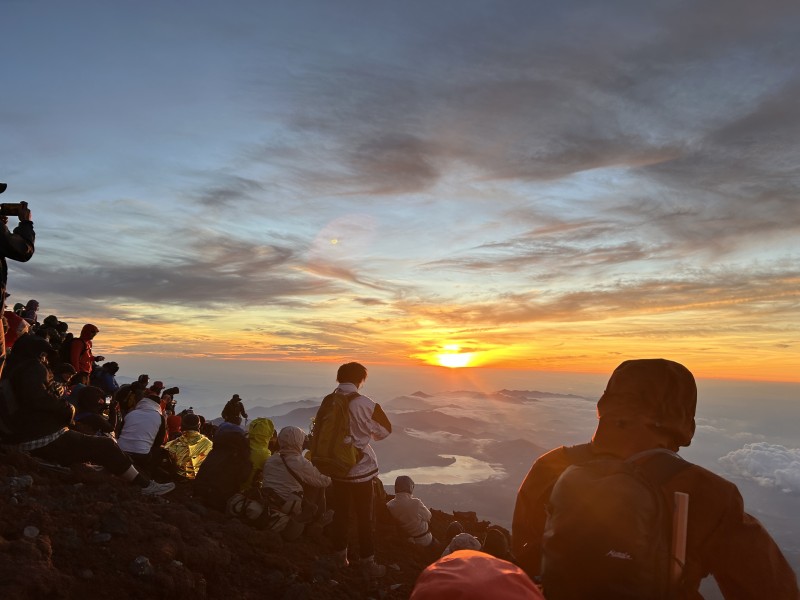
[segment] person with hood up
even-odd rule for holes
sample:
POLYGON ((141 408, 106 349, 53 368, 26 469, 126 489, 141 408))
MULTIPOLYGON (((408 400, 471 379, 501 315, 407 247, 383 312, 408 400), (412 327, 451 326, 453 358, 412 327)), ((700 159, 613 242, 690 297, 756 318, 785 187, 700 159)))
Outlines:
POLYGON ((104 360, 104 356, 94 356, 92 351, 94 337, 99 333, 99 329, 93 324, 85 324, 78 339, 73 339, 70 349, 70 362, 79 374, 82 372, 91 374, 95 362, 104 360))
POLYGON ((174 489, 174 483, 158 484, 138 471, 110 437, 88 435, 69 429, 74 413, 74 407, 60 396, 49 367, 49 361, 54 357, 55 351, 43 338, 28 334, 19 339, 0 379, 0 443, 22 452, 28 452, 38 458, 67 466, 76 463, 90 462, 104 467, 113 474, 140 487, 144 495, 162 495, 174 489))
POLYGON ((252 475, 247 484, 247 487, 261 487, 262 476, 263 468, 265 463, 272 453, 269 448, 271 441, 275 438, 276 432, 274 425, 271 419, 261 417, 255 419, 249 424, 248 431, 248 437, 250 449, 250 459, 253 466, 252 475))
POLYGON ((323 474, 307 459, 302 455, 303 447, 306 440, 306 433, 300 428, 292 426, 282 428, 278 435, 279 452, 268 459, 263 468, 263 488, 268 498, 275 498, 274 505, 285 514, 292 516, 295 522, 306 523, 316 520, 320 526, 325 526, 333 514, 326 511, 325 488, 331 485, 331 478, 323 474))
POLYGON ((201 465, 213 447, 212 441, 199 432, 200 426, 200 417, 193 413, 185 413, 181 419, 181 436, 167 443, 164 448, 168 453, 177 475, 186 480, 194 480, 201 465))
POLYGON ((437 542, 428 528, 432 515, 430 511, 421 500, 413 495, 415 485, 410 476, 397 476, 395 483, 395 498, 386 503, 390 513, 410 542, 416 545, 427 547, 437 542))
POLYGON ((120 448, 127 454, 138 468, 149 473, 155 465, 166 431, 166 424, 161 409, 159 398, 153 395, 144 397, 137 403, 135 408, 126 414, 124 420, 118 443, 120 448))
MULTIPOLYGON (((512 551, 521 567, 532 577, 540 575, 548 503, 556 480, 570 465, 588 462, 604 455, 624 460, 649 450, 666 449, 676 453, 680 447, 689 446, 694 436, 697 389, 693 375, 684 365, 665 359, 626 360, 615 369, 597 406, 598 425, 589 443, 569 448, 561 447, 539 456, 519 488, 512 523, 512 551)), ((713 575, 725 599, 756 600, 770 598, 790 600, 800 600, 796 575, 775 542, 757 519, 745 512, 741 495, 734 484, 700 466, 689 463, 661 485, 668 514, 672 514, 674 492, 680 492, 689 495, 687 543, 684 566, 677 598, 700 600, 699 583, 709 574, 713 575)), ((592 581, 585 572, 580 581, 592 581)))
POLYGON ((506 600, 545 600, 544 595, 522 569, 509 562, 475 550, 457 550, 430 565, 420 574, 410 596, 410 600, 439 600, 448 599, 469 600, 484 600, 488 598, 496 598, 506 600))

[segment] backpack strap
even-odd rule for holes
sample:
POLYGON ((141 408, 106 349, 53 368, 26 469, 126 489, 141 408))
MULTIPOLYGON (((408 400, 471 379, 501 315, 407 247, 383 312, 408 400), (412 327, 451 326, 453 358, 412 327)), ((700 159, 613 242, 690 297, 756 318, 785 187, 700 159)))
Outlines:
POLYGON ((291 468, 288 464, 283 454, 278 453, 284 465, 291 476, 302 486, 307 485, 300 478, 291 468))
POLYGON ((661 487, 679 473, 692 465, 676 453, 666 448, 654 448, 635 454, 628 458, 625 462, 632 465, 637 468, 642 475, 652 484, 658 487, 661 487))

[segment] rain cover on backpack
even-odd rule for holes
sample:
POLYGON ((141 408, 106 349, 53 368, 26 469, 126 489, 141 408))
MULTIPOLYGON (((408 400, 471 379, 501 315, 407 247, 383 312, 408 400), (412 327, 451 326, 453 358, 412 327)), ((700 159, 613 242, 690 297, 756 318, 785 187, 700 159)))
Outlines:
POLYGON ((317 412, 310 438, 310 460, 320 472, 331 477, 340 478, 346 478, 351 468, 361 459, 363 452, 352 444, 350 429, 350 417, 349 404, 352 399, 358 397, 359 393, 342 394, 334 392, 324 398, 320 407, 317 412))
MULTIPOLYGON (((542 548, 542 584, 548 600, 584 600, 612 598, 616 600, 658 600, 670 598, 675 586, 670 583, 672 515, 660 486, 690 464, 667 449, 654 449, 635 455, 626 460, 611 458, 597 458, 569 466, 556 481, 549 499, 542 548)), ((579 450, 580 446, 566 450, 579 450)))

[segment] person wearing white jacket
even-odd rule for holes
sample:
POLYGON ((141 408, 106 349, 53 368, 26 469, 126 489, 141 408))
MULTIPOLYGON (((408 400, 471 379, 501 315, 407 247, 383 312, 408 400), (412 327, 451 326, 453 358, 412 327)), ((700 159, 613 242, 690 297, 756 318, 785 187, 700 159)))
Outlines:
POLYGON ((395 482, 395 498, 386 503, 390 513, 411 543, 425 547, 429 546, 435 541, 429 529, 429 523, 432 517, 431 512, 420 499, 412 495, 415 484, 409 476, 398 476, 395 482))
POLYGON ((325 512, 325 498, 324 489, 331 485, 331 478, 319 472, 317 468, 301 454, 306 437, 306 433, 298 427, 288 426, 280 430, 278 436, 279 452, 269 457, 265 463, 263 470, 262 487, 284 501, 280 511, 293 516, 298 522, 306 522, 315 517, 322 517, 325 512))
MULTIPOLYGON (((373 519, 374 501, 372 480, 378 475, 378 461, 370 442, 384 439, 391 433, 392 427, 386 415, 379 405, 366 396, 357 394, 349 402, 350 432, 350 443, 363 452, 361 458, 350 470, 345 478, 334 478, 328 497, 329 503, 334 512, 330 533, 334 550, 334 564, 338 567, 348 566, 347 549, 350 506, 355 511, 358 536, 360 562, 364 575, 368 577, 382 577, 386 571, 385 566, 376 563, 374 558, 373 519)), ((356 361, 342 365, 338 370, 336 379, 339 384, 334 393, 345 395, 356 393, 367 379, 367 369, 356 361)))
POLYGON ((166 426, 159 399, 147 396, 141 399, 134 408, 125 415, 122 430, 118 441, 120 449, 129 456, 136 467, 147 472, 152 469, 157 452, 165 438, 166 426))

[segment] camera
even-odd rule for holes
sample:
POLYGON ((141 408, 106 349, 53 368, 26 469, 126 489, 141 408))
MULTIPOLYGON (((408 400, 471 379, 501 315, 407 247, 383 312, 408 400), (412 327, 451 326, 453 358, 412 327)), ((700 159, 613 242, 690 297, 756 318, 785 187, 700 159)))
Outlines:
POLYGON ((163 394, 169 395, 172 396, 180 393, 179 387, 175 386, 177 387, 172 387, 165 390, 164 390, 163 394))
POLYGON ((27 207, 27 202, 21 202, 19 203, 0 203, 0 216, 18 216, 22 208, 27 207))

